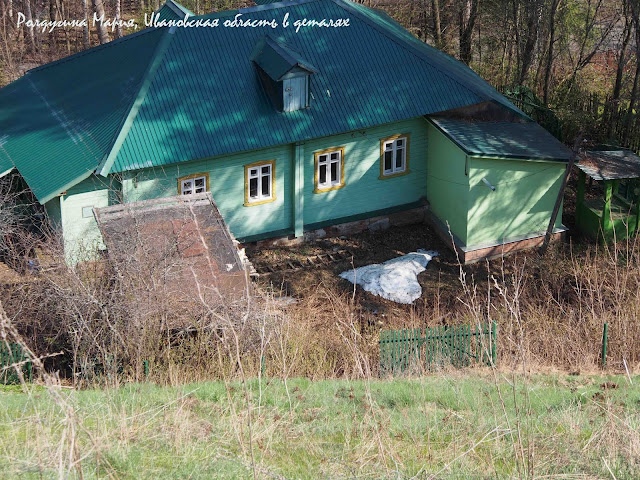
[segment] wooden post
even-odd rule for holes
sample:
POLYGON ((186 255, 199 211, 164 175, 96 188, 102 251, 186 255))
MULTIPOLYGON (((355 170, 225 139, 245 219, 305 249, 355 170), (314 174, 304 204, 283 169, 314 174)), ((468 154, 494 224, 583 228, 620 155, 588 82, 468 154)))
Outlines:
POLYGON ((611 213, 611 203, 613 188, 613 184, 611 180, 606 180, 605 185, 604 206, 601 220, 603 233, 603 240, 605 243, 608 239, 608 236, 611 232, 612 228, 611 213))
POLYGON ((564 176, 552 213, 543 244, 541 248, 541 252, 545 252, 550 242, 556 221, 562 202, 567 183, 577 155, 579 150, 579 147, 583 139, 582 132, 580 132, 575 141, 573 151, 566 168, 564 176))
POLYGON ((584 171, 580 170, 579 169, 578 176, 577 191, 576 206, 577 210, 584 202, 584 199, 586 179, 586 175, 584 171))
POLYGON ((304 144, 300 143, 295 145, 294 158, 293 157, 294 167, 293 171, 294 185, 293 191, 294 219, 294 233, 296 238, 303 236, 304 224, 303 214, 304 206, 304 144))
POLYGON ((497 360, 497 350, 496 346, 497 338, 497 322, 493 320, 492 324, 491 333, 491 356, 492 366, 496 366, 497 360))

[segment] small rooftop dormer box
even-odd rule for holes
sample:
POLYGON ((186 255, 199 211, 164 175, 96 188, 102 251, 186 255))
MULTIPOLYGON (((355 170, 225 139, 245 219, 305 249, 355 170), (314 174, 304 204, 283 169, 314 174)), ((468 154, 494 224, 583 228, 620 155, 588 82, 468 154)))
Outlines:
POLYGON ((256 66, 260 80, 267 94, 276 108, 283 112, 290 112, 310 107, 310 75, 318 71, 298 53, 283 42, 268 36, 261 37, 253 51, 250 59, 256 66))

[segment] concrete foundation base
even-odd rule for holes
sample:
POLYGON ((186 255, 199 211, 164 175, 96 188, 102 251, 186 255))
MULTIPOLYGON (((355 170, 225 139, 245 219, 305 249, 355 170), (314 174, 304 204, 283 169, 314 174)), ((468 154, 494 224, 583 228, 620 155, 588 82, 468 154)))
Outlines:
MULTIPOLYGON (((485 259, 498 258, 516 252, 541 246, 544 240, 544 232, 535 233, 519 238, 505 240, 504 243, 467 246, 454 236, 453 239, 444 224, 429 211, 428 204, 424 206, 386 215, 378 216, 351 222, 343 223, 305 232, 304 236, 295 238, 291 236, 261 240, 257 242, 257 247, 291 246, 327 237, 337 237, 357 234, 366 231, 375 232, 385 230, 391 227, 425 223, 431 226, 451 249, 456 251, 460 262, 464 264, 472 263, 485 259)), ((557 241, 565 235, 567 228, 556 228, 552 235, 552 241, 557 241)))
MULTIPOLYGON (((483 260, 498 258, 520 251, 539 247, 543 244, 545 236, 545 232, 539 232, 527 235, 519 238, 507 239, 503 243, 466 246, 454 235, 452 235, 444 224, 429 211, 426 216, 426 221, 438 234, 443 241, 453 250, 457 252, 460 263, 464 264, 468 264, 483 260)), ((565 227, 554 229, 551 238, 551 243, 560 240, 565 236, 568 229, 565 227)))

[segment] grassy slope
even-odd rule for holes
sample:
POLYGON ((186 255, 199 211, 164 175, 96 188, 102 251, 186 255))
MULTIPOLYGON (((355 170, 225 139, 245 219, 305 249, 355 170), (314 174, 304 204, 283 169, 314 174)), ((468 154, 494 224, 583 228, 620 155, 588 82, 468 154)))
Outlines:
MULTIPOLYGON (((437 478, 499 478, 518 475, 518 467, 523 468, 522 456, 529 460, 534 476, 567 474, 581 478, 612 478, 607 465, 618 479, 640 477, 640 376, 632 385, 623 377, 545 375, 526 379, 515 377, 498 376, 500 395, 490 374, 473 373, 465 375, 445 374, 420 379, 370 382, 338 380, 315 381, 296 379, 288 381, 289 396, 282 381, 263 382, 261 394, 257 381, 250 381, 254 452, 259 478, 406 478, 438 473, 437 478)), ((79 419, 78 447, 84 478, 248 478, 252 476, 246 405, 242 385, 211 382, 174 387, 135 384, 116 389, 65 392, 79 419)), ((55 478, 64 426, 63 416, 44 389, 35 389, 26 395, 17 388, 0 387, 0 470, 3 478, 55 478)))

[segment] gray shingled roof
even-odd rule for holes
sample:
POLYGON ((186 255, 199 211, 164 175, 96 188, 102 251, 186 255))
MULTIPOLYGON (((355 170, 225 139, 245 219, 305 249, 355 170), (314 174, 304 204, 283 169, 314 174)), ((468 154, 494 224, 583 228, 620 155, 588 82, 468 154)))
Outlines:
POLYGON ((559 141, 543 128, 534 122, 481 121, 475 120, 466 120, 441 116, 432 116, 428 119, 441 131, 468 154, 489 157, 540 160, 568 161, 572 153, 570 149, 559 141))
POLYGON ((589 151, 581 153, 579 162, 577 167, 595 180, 608 180, 634 178, 640 178, 640 157, 631 150, 626 150, 621 149, 617 150, 589 151))

